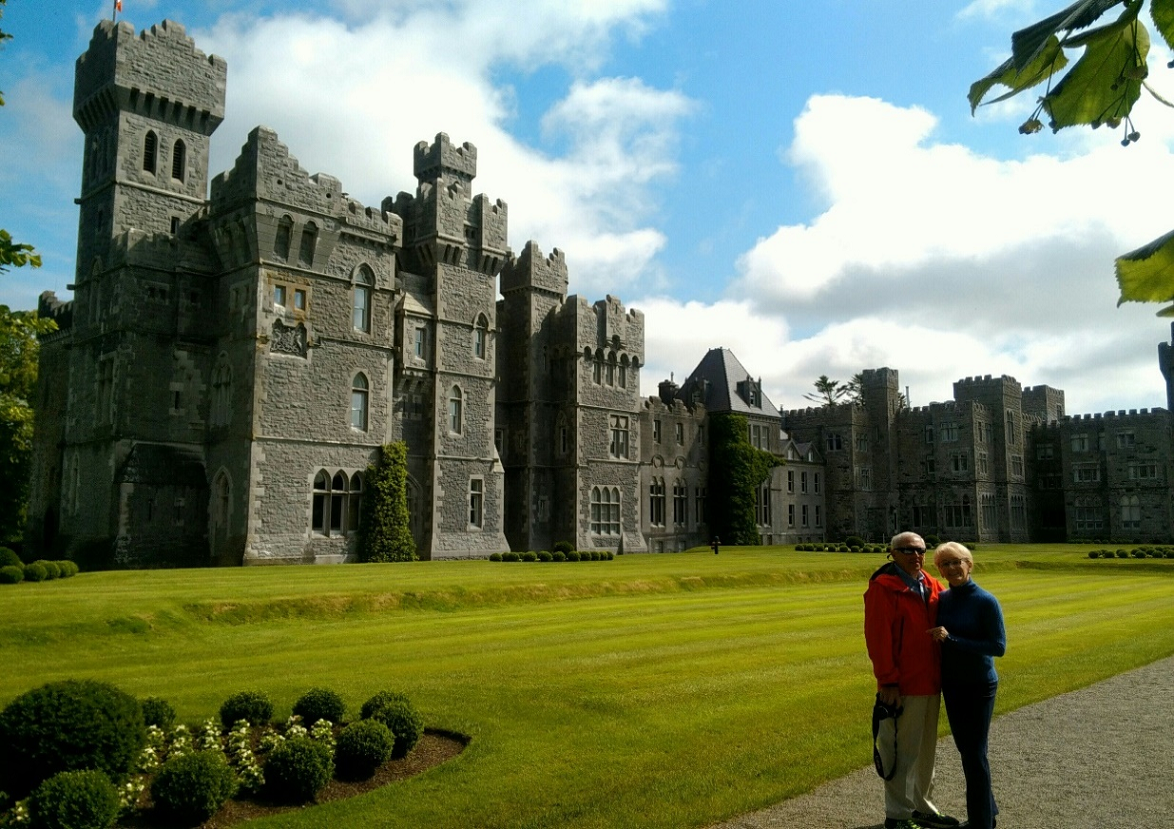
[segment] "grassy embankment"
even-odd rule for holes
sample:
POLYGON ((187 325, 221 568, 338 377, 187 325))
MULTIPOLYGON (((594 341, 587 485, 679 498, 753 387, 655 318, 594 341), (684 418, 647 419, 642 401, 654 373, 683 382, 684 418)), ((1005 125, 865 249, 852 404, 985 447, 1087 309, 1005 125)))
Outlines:
MULTIPOLYGON (((797 553, 788 548, 724 548, 720 557, 706 551, 571 564, 461 562, 384 565, 100 573, 0 590, 0 704, 46 681, 80 676, 108 680, 139 696, 165 696, 188 721, 213 715, 228 694, 248 687, 268 691, 283 717, 300 692, 319 684, 340 691, 353 710, 372 693, 385 688, 407 691, 430 725, 469 733, 474 741, 460 758, 415 779, 355 799, 273 818, 256 825, 300 827, 696 827, 790 797, 871 761, 867 721, 873 687, 861 637, 863 588, 880 555, 797 553)), ((1000 598, 1007 617, 1010 650, 1002 661, 1001 713, 1174 654, 1174 561, 1090 561, 1083 546, 979 548, 976 578, 1000 598)))

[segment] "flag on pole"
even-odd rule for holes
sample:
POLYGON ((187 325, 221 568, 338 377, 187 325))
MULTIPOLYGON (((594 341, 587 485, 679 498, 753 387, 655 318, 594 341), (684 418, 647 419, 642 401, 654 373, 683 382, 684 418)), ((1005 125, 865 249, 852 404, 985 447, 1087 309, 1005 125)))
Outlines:
POLYGON ((115 0, 115 7, 116 11, 122 11, 123 7, 123 5, 122 0, 115 0))

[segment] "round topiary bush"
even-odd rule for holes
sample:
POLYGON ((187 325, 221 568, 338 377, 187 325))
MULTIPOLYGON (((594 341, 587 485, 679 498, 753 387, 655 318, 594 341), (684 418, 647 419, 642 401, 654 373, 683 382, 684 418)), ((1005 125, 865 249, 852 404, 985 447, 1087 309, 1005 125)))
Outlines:
POLYGON ((68 578, 77 575, 79 568, 77 564, 70 560, 57 561, 60 571, 60 578, 68 578))
POLYGON ((370 778, 378 767, 390 758, 395 744, 395 737, 391 731, 382 721, 375 719, 363 719, 348 725, 337 736, 335 751, 335 766, 340 777, 351 780, 361 780, 370 778))
POLYGON ((528 550, 520 553, 521 560, 525 562, 533 562, 537 561, 537 554, 533 551, 528 550))
POLYGON ((519 553, 513 551, 509 551, 502 554, 502 560, 505 562, 518 562, 522 560, 519 553))
POLYGON ((863 538, 855 535, 847 537, 843 543, 850 547, 864 547, 866 543, 863 538))
POLYGON ((266 724, 272 719, 273 711, 273 706, 267 695, 258 691, 241 691, 230 696, 222 705, 219 712, 220 720, 226 729, 230 728, 239 720, 246 720, 253 726, 266 724))
POLYGON ((24 566, 24 580, 31 582, 40 582, 45 581, 48 577, 46 569, 43 565, 38 562, 34 562, 24 566))
POLYGON ((567 559, 567 555, 564 551, 556 550, 551 553, 551 558, 553 562, 565 562, 567 559))
POLYGON ((41 783, 33 792, 29 800, 29 825, 34 829, 107 829, 113 825, 120 811, 120 803, 118 791, 107 775, 100 771, 91 769, 60 772, 41 783))
POLYGON ((267 793, 275 800, 286 803, 302 803, 314 799, 319 791, 330 781, 333 769, 333 758, 330 746, 307 737, 296 736, 285 740, 276 746, 270 754, 264 768, 267 793))
POLYGON ((6 565, 0 568, 0 584, 16 584, 24 581, 24 566, 6 565))
POLYGON ((553 560, 553 556, 550 551, 542 550, 543 551, 538 551, 537 556, 538 561, 543 562, 550 562, 553 560))
POLYGON ((580 561, 580 552, 573 550, 566 553, 565 555, 568 562, 576 562, 580 561))
POLYGON ((176 756, 166 761, 153 778, 150 789, 156 812, 167 822, 187 826, 202 823, 212 817, 237 790, 236 776, 222 751, 210 750, 176 756))
POLYGON ((340 724, 345 717, 346 706, 341 696, 332 690, 323 688, 313 688, 300 697, 295 703, 292 710, 293 714, 300 716, 307 727, 323 719, 333 724, 340 724))
POLYGON ((553 551, 562 552, 564 555, 568 552, 574 550, 574 543, 564 540, 555 543, 553 547, 553 551))
POLYGON ((176 714, 172 706, 164 699, 157 697, 148 697, 140 701, 145 725, 149 726, 153 725, 165 731, 170 730, 176 719, 176 714))
POLYGON ((1100 552, 1096 550, 1088 551, 1088 557, 1091 559, 1096 559, 1100 557, 1100 552))
POLYGON ((0 566, 12 566, 23 567, 23 562, 17 553, 10 548, 0 546, 0 566))
POLYGON ((496 552, 489 555, 489 561, 494 562, 502 562, 502 554, 496 552))
POLYGON ((1123 549, 1118 549, 1116 552, 1116 557, 1119 559, 1123 559, 1128 558, 1128 552, 1123 549))
POLYGON ((391 701, 371 711, 369 718, 383 722, 396 738, 392 754, 393 758, 403 758, 415 747, 423 733, 424 724, 422 717, 413 705, 406 699, 391 701))
POLYGON ((68 680, 45 685, 17 697, 0 714, 0 778, 9 794, 21 797, 58 772, 85 769, 98 769, 114 780, 120 780, 128 771, 146 742, 146 731, 140 706, 136 699, 109 684, 90 680, 68 680))
POLYGON ((46 569, 46 580, 54 580, 60 578, 61 571, 57 562, 45 560, 38 560, 34 563, 39 564, 46 569))
POLYGON ((409 702, 408 696, 404 693, 396 691, 382 690, 370 698, 361 706, 360 715, 362 719, 368 719, 372 717, 376 711, 391 703, 404 702, 409 702))

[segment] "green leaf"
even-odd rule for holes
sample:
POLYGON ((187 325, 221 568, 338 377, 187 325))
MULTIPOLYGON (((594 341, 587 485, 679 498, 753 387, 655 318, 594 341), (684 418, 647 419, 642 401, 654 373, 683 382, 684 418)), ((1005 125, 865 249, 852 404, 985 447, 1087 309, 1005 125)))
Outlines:
POLYGON ((1021 71, 1034 62, 1039 55, 1047 46, 1050 39, 1059 33, 1084 28, 1090 25, 1109 9, 1127 0, 1079 0, 1067 8, 1026 28, 1012 34, 1012 64, 1021 71))
POLYGON ((1151 0, 1150 12, 1152 20, 1157 31, 1169 48, 1174 49, 1174 0, 1151 0))
POLYGON ((1020 70, 1016 70, 1013 58, 1009 59, 984 78, 971 85, 968 96, 973 114, 988 91, 997 84, 1009 87, 1011 91, 987 103, 994 103, 1011 97, 1042 82, 1067 65, 1068 61, 1061 48, 1059 39, 1053 35, 1046 43, 1031 64, 1020 70))
MULTIPOLYGON (((1174 230, 1167 234, 1134 251, 1124 254, 1116 259, 1115 268, 1120 291, 1119 305, 1125 302, 1166 302, 1174 300, 1174 230)), ((1172 309, 1164 309, 1159 315, 1170 316, 1172 309)))
POLYGON ((1050 118, 1053 130, 1080 124, 1099 126, 1103 122, 1128 116, 1140 93, 1149 46, 1148 32, 1140 21, 1133 20, 1121 25, 1115 24, 1081 38, 1085 43, 1085 53, 1052 91, 1041 101, 1050 118))

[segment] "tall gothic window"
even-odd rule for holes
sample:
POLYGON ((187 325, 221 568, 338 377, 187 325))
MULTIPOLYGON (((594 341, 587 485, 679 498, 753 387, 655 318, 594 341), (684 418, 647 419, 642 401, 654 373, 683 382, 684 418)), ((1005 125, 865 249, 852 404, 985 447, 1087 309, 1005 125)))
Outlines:
POLYGON ((285 214, 279 221, 274 246, 274 252, 277 257, 283 260, 288 260, 290 254, 293 224, 291 217, 285 214))
POLYGON ((488 333, 488 321, 484 314, 478 316, 474 326, 473 335, 473 352, 475 358, 482 359, 486 359, 487 355, 488 333))
POLYGON ((629 442, 629 421, 628 416, 610 415, 610 427, 611 435, 609 453, 612 458, 627 458, 629 442))
POLYGON ((148 131, 144 137, 143 150, 143 170, 152 174, 156 173, 158 149, 158 137, 154 131, 148 131))
POLYGON ((366 431, 368 423, 369 384, 367 378, 360 373, 355 375, 352 382, 351 399, 351 426, 356 429, 366 431))
POLYGON ((479 528, 483 526, 483 515, 484 483, 482 479, 478 478, 474 478, 470 480, 469 496, 469 522, 470 526, 479 528))
POLYGON ((370 333, 371 321, 371 305, 374 276, 368 267, 364 266, 358 269, 355 279, 352 301, 352 325, 355 330, 366 333, 370 333))
POLYGON ((302 230, 299 252, 299 264, 305 267, 312 267, 316 250, 317 228, 313 222, 308 222, 302 230))
POLYGON ((186 171, 186 146, 182 140, 177 140, 173 146, 172 159, 172 178, 181 182, 185 181, 186 171))
POLYGON ((463 399, 461 389, 457 386, 453 386, 451 390, 448 405, 449 431, 456 434, 462 433, 463 410, 463 399))

